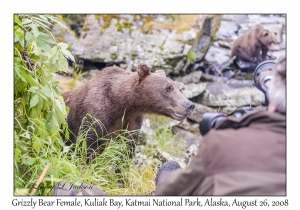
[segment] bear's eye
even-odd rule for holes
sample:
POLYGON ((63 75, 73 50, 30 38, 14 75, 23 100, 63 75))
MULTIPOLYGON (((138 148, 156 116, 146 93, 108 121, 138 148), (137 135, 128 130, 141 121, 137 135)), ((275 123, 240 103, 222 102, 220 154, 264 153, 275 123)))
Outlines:
POLYGON ((167 92, 171 91, 172 87, 171 86, 167 86, 166 90, 167 92))

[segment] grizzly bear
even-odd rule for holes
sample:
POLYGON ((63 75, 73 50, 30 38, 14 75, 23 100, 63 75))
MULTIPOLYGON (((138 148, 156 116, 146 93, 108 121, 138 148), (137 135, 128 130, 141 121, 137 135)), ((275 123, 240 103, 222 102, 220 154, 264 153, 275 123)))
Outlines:
POLYGON ((233 43, 231 51, 231 57, 236 56, 236 61, 240 61, 239 60, 247 62, 252 62, 258 64, 265 60, 266 60, 268 50, 271 48, 274 43, 274 37, 272 33, 268 30, 264 28, 260 25, 259 24, 253 26, 241 36, 236 39, 233 43))
MULTIPOLYGON (((106 140, 98 140, 97 136, 100 137, 121 129, 136 130, 141 128, 143 120, 143 114, 148 113, 152 113, 167 116, 173 119, 180 121, 191 115, 195 105, 186 98, 181 92, 177 84, 166 76, 164 71, 158 70, 152 73, 145 64, 139 64, 136 72, 130 72, 116 66, 106 67, 98 73, 83 86, 74 89, 63 94, 66 104, 70 109, 67 119, 68 125, 73 134, 70 139, 75 142, 83 118, 88 114, 99 120, 103 123, 105 130, 95 126, 96 134, 92 132, 86 140, 88 147, 98 153, 102 153, 105 145, 106 140)), ((137 139, 138 135, 133 137, 137 139)))

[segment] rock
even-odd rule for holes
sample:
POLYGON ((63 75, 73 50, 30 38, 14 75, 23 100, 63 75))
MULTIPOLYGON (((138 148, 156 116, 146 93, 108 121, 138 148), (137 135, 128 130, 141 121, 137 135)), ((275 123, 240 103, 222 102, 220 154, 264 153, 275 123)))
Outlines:
POLYGON ((208 35, 203 34, 200 38, 198 43, 196 52, 195 52, 197 60, 195 61, 201 61, 204 57, 210 46, 211 42, 211 37, 208 35))
POLYGON ((174 157, 169 154, 165 152, 160 151, 162 150, 157 149, 154 154, 153 157, 154 157, 155 165, 159 168, 166 162, 172 160, 177 161, 182 168, 185 168, 186 166, 186 164, 178 158, 174 157))
POLYGON ((159 141, 155 140, 148 139, 147 142, 147 146, 154 148, 158 146, 158 142, 159 141))
POLYGON ((199 144, 193 144, 187 149, 184 161, 186 165, 188 165, 193 157, 197 155, 197 152, 199 144))
POLYGON ((250 87, 254 87, 254 81, 252 80, 242 80, 230 79, 226 81, 225 84, 232 88, 237 88, 250 87))
POLYGON ((201 61, 204 57, 210 46, 213 41, 213 37, 218 30, 219 27, 221 22, 221 16, 219 15, 214 15, 210 17, 208 17, 206 18, 203 24, 202 29, 197 35, 198 39, 196 39, 196 41, 194 45, 193 49, 194 53, 195 51, 196 57, 195 61, 197 62, 201 61))
POLYGON ((220 107, 219 111, 217 111, 226 115, 230 115, 232 113, 239 108, 237 107, 220 107))
POLYGON ((229 20, 231 21, 224 19, 224 15, 223 14, 222 19, 218 32, 217 30, 216 36, 218 41, 225 41, 229 43, 231 47, 231 45, 233 40, 237 38, 238 32, 240 28, 239 24, 235 21, 229 20))
POLYGON ((178 77, 174 78, 176 82, 177 81, 180 82, 184 84, 195 83, 199 83, 202 73, 201 71, 195 71, 197 72, 193 72, 187 75, 182 77, 178 77))
POLYGON ((229 60, 230 60, 231 55, 231 51, 230 49, 222 48, 218 47, 213 45, 214 46, 211 46, 205 56, 205 60, 209 62, 210 63, 214 63, 220 66, 221 65, 229 60))
POLYGON ((248 19, 248 15, 222 15, 222 20, 226 20, 223 22, 227 21, 226 22, 228 21, 229 23, 229 21, 237 23, 241 23, 246 21, 248 19))
POLYGON ((223 94, 224 91, 228 90, 232 90, 234 88, 232 88, 223 82, 210 82, 212 83, 207 83, 206 88, 206 92, 208 92, 214 94, 214 95, 223 94))
POLYGON ((145 145, 136 145, 135 151, 136 153, 140 153, 144 152, 146 148, 145 145))
POLYGON ((176 125, 179 127, 184 129, 185 130, 189 131, 191 127, 191 123, 186 119, 188 118, 184 119, 184 120, 179 123, 181 124, 176 125))
MULTIPOLYGON (((253 80, 240 80, 229 78, 216 76, 205 74, 203 74, 202 77, 202 79, 208 82, 214 82, 218 84, 216 85, 223 83, 227 85, 227 86, 220 87, 227 89, 233 88, 250 87, 254 87, 254 83, 253 80)), ((208 87, 209 88, 211 87, 211 83, 208 87)))
POLYGON ((150 120, 146 118, 144 118, 141 129, 140 130, 145 133, 148 137, 151 137, 153 134, 153 130, 151 128, 150 124, 150 120))
POLYGON ((193 121, 198 123, 202 121, 202 115, 205 113, 212 112, 216 112, 216 110, 207 106, 201 105, 203 104, 195 103, 194 102, 195 106, 194 110, 192 114, 193 115, 186 117, 189 119, 193 121))
POLYGON ((177 135, 178 138, 181 138, 188 141, 192 139, 195 139, 195 135, 192 133, 188 131, 177 126, 174 126, 172 129, 173 133, 176 135, 177 135))
POLYGON ((133 160, 132 159, 132 164, 136 166, 147 165, 148 165, 150 161, 147 161, 147 156, 143 154, 139 153, 136 153, 136 154, 133 160))
POLYGON ((200 83, 198 84, 192 83, 185 85, 183 90, 181 91, 182 93, 186 98, 190 99, 199 95, 204 92, 206 87, 206 83, 200 83))
POLYGON ((243 87, 245 88, 221 90, 221 94, 220 91, 213 92, 206 90, 201 98, 199 98, 197 102, 203 104, 207 106, 220 107, 238 107, 256 105, 262 105, 265 99, 264 95, 260 90, 255 87, 249 88, 251 87, 243 87))
POLYGON ((199 142, 202 137, 199 132, 200 132, 199 129, 197 133, 193 133, 189 131, 183 129, 177 126, 174 126, 172 129, 173 132, 176 136, 174 140, 177 141, 175 140, 183 139, 186 147, 189 147, 191 144, 199 142))
MULTIPOLYGON (((166 71, 167 73, 171 72, 176 75, 183 71, 187 61, 186 60, 188 53, 193 49, 192 44, 196 42, 203 44, 199 39, 203 40, 207 35, 208 45, 216 28, 215 20, 219 15, 212 16, 208 15, 131 15, 124 14, 117 15, 87 15, 81 31, 79 40, 74 44, 75 36, 71 39, 66 37, 61 31, 53 30, 54 36, 61 36, 68 44, 72 44, 71 51, 75 56, 81 59, 86 59, 95 62, 120 64, 121 63, 127 63, 127 70, 135 70, 139 62, 143 62, 147 64, 149 68, 161 69, 166 71), (208 17, 210 26, 204 31, 210 31, 202 36, 197 36, 202 30, 204 19, 208 17)), ((208 50, 206 48, 203 52, 208 50)))

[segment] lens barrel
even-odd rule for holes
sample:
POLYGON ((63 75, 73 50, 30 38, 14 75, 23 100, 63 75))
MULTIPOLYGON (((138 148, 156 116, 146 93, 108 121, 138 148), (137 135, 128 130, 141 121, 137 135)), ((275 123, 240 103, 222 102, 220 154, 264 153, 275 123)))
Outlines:
POLYGON ((254 82, 255 86, 265 94, 266 94, 267 88, 267 83, 272 77, 272 71, 276 63, 272 60, 266 60, 258 65, 255 70, 254 73, 254 82))
POLYGON ((202 120, 199 127, 200 129, 201 134, 204 135, 212 128, 214 128, 222 121, 226 119, 227 118, 226 115, 218 113, 206 113, 202 115, 202 120))

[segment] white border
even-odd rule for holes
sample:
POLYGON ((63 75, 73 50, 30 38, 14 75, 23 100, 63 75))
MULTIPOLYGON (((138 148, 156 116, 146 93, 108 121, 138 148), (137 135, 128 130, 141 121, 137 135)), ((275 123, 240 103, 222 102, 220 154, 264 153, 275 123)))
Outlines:
MULTIPOLYGON (((287 87, 288 91, 287 96, 287 166, 287 197, 266 197, 269 201, 274 200, 289 200, 289 206, 282 209, 296 209, 300 207, 299 198, 299 164, 299 133, 295 132, 299 129, 298 115, 300 106, 297 92, 298 92, 300 81, 299 57, 296 46, 299 46, 299 16, 296 1, 260 0, 244 1, 238 0, 230 1, 221 0, 201 1, 197 0, 187 1, 170 0, 150 1, 127 1, 123 0, 95 1, 60 1, 56 0, 48 1, 26 1, 11 1, 2 3, 0 24, 1 30, 0 34, 1 40, 1 63, 1 79, 0 88, 2 105, 0 109, 1 123, 1 150, 0 154, 1 168, 0 200, 2 209, 6 209, 12 207, 13 193, 13 14, 16 13, 167 13, 171 14, 178 13, 204 13, 208 14, 219 13, 287 13, 287 64, 288 72, 287 87)), ((254 200, 256 197, 236 197, 240 200, 254 200)), ((34 197, 35 200, 41 198, 53 200, 57 197, 34 197)), ((235 197, 225 197, 224 200, 233 201, 235 197)), ((120 200, 133 197, 111 197, 120 200)), ((61 209, 71 209, 71 207, 55 207, 61 209)), ((177 197, 165 197, 176 201, 177 197)), ((240 207, 232 207, 228 209, 243 209, 240 207)), ((29 197, 18 197, 20 199, 29 199, 29 197)), ((220 209, 220 207, 212 207, 208 209, 220 209)), ((264 207, 257 207, 254 209, 267 209, 264 207)), ((123 209, 131 209, 134 207, 124 207, 123 209)), ((264 197, 257 197, 260 200, 266 199, 264 197)), ((151 199, 147 197, 141 197, 141 199, 151 199)), ((205 200, 210 197, 201 197, 205 200)), ((34 209, 42 209, 42 207, 37 207, 34 209)), ((215 196, 213 200, 219 200, 215 196)), ((66 201, 72 198, 65 198, 66 201)), ((142 207, 135 207, 136 210, 142 207)), ((164 199, 164 197, 159 197, 160 199, 164 199)))

